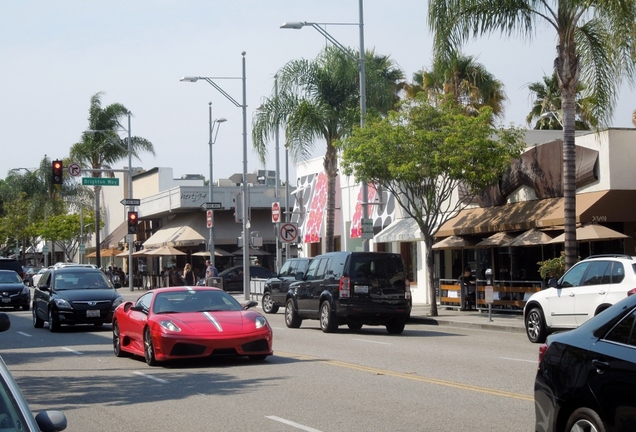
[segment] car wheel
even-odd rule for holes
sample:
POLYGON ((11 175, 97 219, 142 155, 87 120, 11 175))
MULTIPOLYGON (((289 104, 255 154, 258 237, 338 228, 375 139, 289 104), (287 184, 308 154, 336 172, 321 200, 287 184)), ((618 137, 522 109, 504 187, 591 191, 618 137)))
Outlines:
POLYGON ((527 315, 525 321, 525 326, 528 339, 533 343, 541 343, 545 342, 547 335, 547 330, 543 313, 541 309, 535 306, 527 315))
POLYGON ((58 332, 60 329, 60 324, 58 320, 55 316, 52 308, 49 308, 48 319, 48 323, 50 332, 58 332))
POLYGON ((146 363, 150 366, 157 366, 157 361, 155 357, 153 344, 150 329, 146 327, 144 334, 144 351, 145 359, 146 363))
POLYGON ((42 328, 44 324, 44 320, 40 319, 37 315, 35 305, 32 309, 33 322, 33 326, 36 328, 42 328))
POLYGON ((262 307, 263 311, 267 314, 274 314, 278 312, 279 307, 275 305, 274 304, 273 300, 270 293, 266 292, 263 296, 262 301, 262 307))
POLYGON ((125 357, 126 353, 121 349, 121 340, 119 327, 117 321, 115 321, 112 326, 113 332, 113 346, 114 354, 118 357, 125 357))
POLYGON ((285 322, 288 328, 298 328, 301 326, 302 320, 295 309, 293 299, 288 299, 286 303, 285 316, 285 322))
POLYGON ((250 360, 254 361, 258 361, 259 362, 264 361, 267 357, 267 355, 251 355, 249 356, 248 356, 250 360))
POLYGON ((338 326, 337 318, 332 310, 331 306, 329 301, 323 301, 320 308, 320 325, 323 332, 328 333, 332 333, 337 330, 338 326))
POLYGON ((352 330, 356 331, 361 329, 362 328, 362 324, 357 322, 349 322, 347 325, 350 330, 352 330))
POLYGON ((588 408, 579 408, 572 413, 568 420, 565 431, 570 432, 605 432, 606 430, 601 419, 596 412, 588 408))
POLYGON ((406 321, 406 317, 396 317, 392 319, 386 324, 386 328, 389 334, 401 334, 403 331, 405 327, 406 321))

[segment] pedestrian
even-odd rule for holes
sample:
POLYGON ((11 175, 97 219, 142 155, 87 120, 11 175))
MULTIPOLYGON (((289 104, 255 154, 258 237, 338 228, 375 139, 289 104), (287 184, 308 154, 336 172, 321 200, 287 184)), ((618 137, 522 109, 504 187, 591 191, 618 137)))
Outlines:
POLYGON ((461 289, 464 299, 464 303, 461 308, 461 310, 470 310, 474 307, 476 307, 476 284, 474 276, 472 274, 472 270, 470 267, 466 267, 462 276, 459 277, 459 281, 461 289))
POLYGON ((218 272, 217 268, 213 265, 212 265, 210 260, 206 260, 206 271, 205 276, 206 280, 211 277, 218 277, 218 272))
POLYGON ((190 263, 186 263, 183 270, 183 274, 182 277, 184 285, 189 286, 194 286, 196 283, 195 276, 190 263))

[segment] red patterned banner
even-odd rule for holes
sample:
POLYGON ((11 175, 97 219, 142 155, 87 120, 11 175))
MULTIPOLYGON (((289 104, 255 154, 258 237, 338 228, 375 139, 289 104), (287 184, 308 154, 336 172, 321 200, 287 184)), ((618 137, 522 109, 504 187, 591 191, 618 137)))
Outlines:
MULTIPOLYGON (((362 188, 360 185, 355 211, 351 223, 350 238, 360 238, 362 235, 361 221, 362 217, 362 188)), ((376 197, 377 191, 373 184, 368 184, 367 193, 368 191, 368 197, 367 202, 374 202, 376 197)), ((369 210, 369 218, 373 214, 373 210, 372 206, 368 206, 369 210)))

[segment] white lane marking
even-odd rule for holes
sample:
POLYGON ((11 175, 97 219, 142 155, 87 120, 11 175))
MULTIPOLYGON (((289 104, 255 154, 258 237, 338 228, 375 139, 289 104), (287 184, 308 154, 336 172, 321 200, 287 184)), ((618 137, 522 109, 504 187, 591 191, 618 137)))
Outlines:
POLYGON ((83 355, 83 353, 79 351, 77 351, 67 347, 63 347, 62 349, 75 354, 78 355, 83 355))
POLYGON ((32 335, 30 335, 30 334, 19 331, 17 333, 27 337, 32 337, 32 335))
POLYGON ((538 363, 538 360, 534 360, 520 359, 515 358, 499 357, 501 359, 515 361, 527 362, 534 363, 538 363))
POLYGON ((359 341, 373 343, 387 345, 392 345, 391 343, 375 341, 371 340, 359 339, 355 339, 353 340, 359 341))
POLYGON ((266 416, 268 419, 276 421, 296 428, 302 430, 309 432, 321 432, 320 430, 316 429, 296 423, 276 416, 266 416))
POLYGON ((137 371, 133 372, 133 373, 139 376, 150 379, 156 381, 160 383, 168 383, 169 381, 159 378, 137 371))

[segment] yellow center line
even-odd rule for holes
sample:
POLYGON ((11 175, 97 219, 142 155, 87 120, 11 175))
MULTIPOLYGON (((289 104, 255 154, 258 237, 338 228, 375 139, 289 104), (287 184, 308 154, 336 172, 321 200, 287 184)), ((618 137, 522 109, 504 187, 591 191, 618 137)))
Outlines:
POLYGON ((274 355, 306 361, 320 361, 323 363, 377 375, 384 375, 421 382, 482 393, 492 395, 528 401, 534 401, 532 396, 490 388, 461 383, 445 380, 420 376, 408 373, 404 373, 387 370, 334 360, 328 360, 310 356, 277 351, 274 355))

